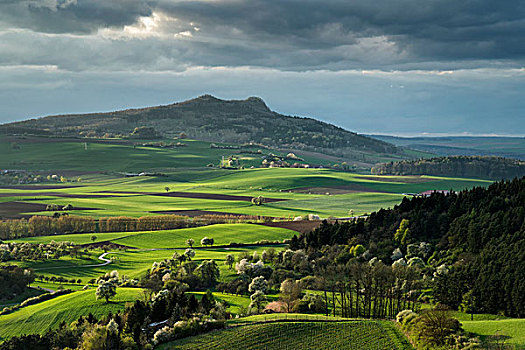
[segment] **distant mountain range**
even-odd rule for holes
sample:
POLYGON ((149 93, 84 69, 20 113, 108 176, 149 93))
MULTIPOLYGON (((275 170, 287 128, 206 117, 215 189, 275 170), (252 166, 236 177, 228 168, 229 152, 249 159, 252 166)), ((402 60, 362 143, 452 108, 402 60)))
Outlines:
POLYGON ((395 146, 390 143, 354 133, 328 123, 309 118, 282 115, 269 109, 261 98, 251 97, 244 100, 222 100, 210 95, 204 95, 194 99, 169 105, 102 113, 51 116, 1 125, 0 134, 32 134, 65 137, 114 137, 129 137, 136 128, 145 127, 149 130, 154 129, 152 135, 159 134, 164 138, 174 138, 183 133, 189 138, 214 142, 240 144, 252 142, 274 148, 309 151, 351 160, 357 160, 372 164, 385 158, 404 159, 414 157, 414 153, 395 146))
POLYGON ((391 143, 399 147, 404 147, 443 156, 498 156, 525 160, 525 137, 493 137, 471 136, 424 137, 403 137, 380 135, 367 135, 375 139, 391 143))

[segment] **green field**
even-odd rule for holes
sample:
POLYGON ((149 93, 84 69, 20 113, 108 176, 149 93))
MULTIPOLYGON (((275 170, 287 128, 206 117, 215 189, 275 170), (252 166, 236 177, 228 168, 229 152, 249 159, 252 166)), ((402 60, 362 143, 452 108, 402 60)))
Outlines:
POLYGON ((159 349, 215 349, 219 350, 254 349, 302 349, 306 350, 329 349, 362 349, 375 350, 398 349, 413 349, 398 333, 393 323, 385 321, 348 321, 346 322, 275 322, 247 325, 232 328, 180 340, 160 346, 159 349))
POLYGON ((491 336, 497 335, 502 336, 505 340, 505 344, 518 347, 518 349, 525 349, 525 319, 502 319, 500 320, 467 321, 461 321, 464 329, 466 331, 479 335, 482 340, 489 341, 491 336))
MULTIPOLYGON (((208 164, 218 164, 222 156, 236 155, 240 157, 241 164, 247 167, 252 166, 261 166, 261 156, 254 154, 241 154, 239 149, 216 149, 210 148, 210 142, 185 139, 180 141, 186 147, 164 148, 140 145, 146 141, 137 140, 85 139, 42 137, 24 136, 0 136, 0 168, 12 169, 45 170, 55 171, 64 170, 69 170, 93 172, 92 165, 97 164, 97 171, 136 172, 155 169, 204 167, 208 164), (18 147, 13 147, 14 142, 18 147)), ((318 164, 331 164, 323 155, 317 156, 301 155, 306 161, 318 164)), ((278 154, 281 152, 267 149, 264 154, 271 152, 278 154)), ((163 140, 168 143, 174 140, 163 140)))
POLYGON ((28 306, 20 309, 10 314, 0 316, 0 341, 7 338, 17 335, 32 333, 44 333, 49 329, 58 327, 61 322, 69 323, 77 319, 81 316, 86 316, 91 313, 98 318, 106 316, 110 311, 114 313, 119 310, 124 310, 126 302, 132 302, 140 297, 141 293, 141 289, 123 288, 119 288, 115 297, 108 304, 103 300, 95 300, 95 290, 80 291, 65 295, 37 304, 28 306))
MULTIPOLYGON (((65 184, 78 187, 50 189, 41 189, 36 185, 26 189, 0 188, 0 202, 11 203, 8 207, 19 208, 19 214, 51 215, 53 212, 25 210, 24 204, 57 204, 63 206, 70 204, 77 208, 88 208, 70 211, 70 214, 99 217, 110 216, 130 216, 135 217, 165 213, 183 214, 189 210, 198 211, 202 214, 213 212, 280 217, 287 218, 311 213, 326 217, 333 216, 346 217, 351 209, 356 216, 395 205, 401 201, 405 193, 417 193, 428 190, 460 190, 477 186, 487 186, 491 182, 480 180, 418 176, 373 176, 323 169, 274 168, 270 169, 251 169, 232 171, 213 169, 191 170, 173 170, 160 177, 140 177, 124 178, 107 175, 87 176, 83 181, 65 184), (260 195, 266 198, 282 199, 283 201, 267 203, 257 207, 241 197, 221 198, 216 195, 243 196, 248 199, 260 195), (199 193, 201 197, 192 199, 194 193, 199 193), (165 192, 165 187, 169 187, 171 194, 165 192), (173 194, 174 190, 183 193, 173 194)), ((0 216, 6 215, 0 207, 0 216)))
POLYGON ((282 228, 268 227, 260 225, 248 224, 219 224, 194 228, 172 230, 144 232, 126 237, 113 240, 112 242, 131 247, 142 248, 187 248, 186 241, 189 238, 195 239, 195 243, 194 247, 200 247, 200 240, 204 237, 214 238, 214 245, 226 245, 232 242, 239 243, 253 243, 261 240, 280 241, 291 238, 297 232, 282 228))
POLYGON ((297 232, 282 228, 264 226, 253 224, 218 224, 193 228, 153 231, 125 232, 85 234, 77 234, 31 237, 22 238, 10 241, 11 242, 48 243, 52 241, 61 242, 71 242, 77 244, 85 244, 92 243, 91 237, 96 236, 95 242, 107 241, 135 248, 187 248, 186 240, 190 238, 194 239, 195 243, 194 247, 201 247, 200 240, 204 237, 214 238, 214 245, 226 245, 232 242, 239 243, 254 243, 261 240, 280 241, 291 238, 297 232))
POLYGON ((32 243, 49 243, 53 241, 58 242, 69 242, 80 245, 94 243, 116 240, 120 238, 127 237, 142 233, 140 232, 112 232, 110 233, 99 233, 77 234, 55 235, 48 236, 26 237, 9 241, 19 243, 23 242, 32 243), (94 235, 96 238, 94 241, 91 239, 94 235))

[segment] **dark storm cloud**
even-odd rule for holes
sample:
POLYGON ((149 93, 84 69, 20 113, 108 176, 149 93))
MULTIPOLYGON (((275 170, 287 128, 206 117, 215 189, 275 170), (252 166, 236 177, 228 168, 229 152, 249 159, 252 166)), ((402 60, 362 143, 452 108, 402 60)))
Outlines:
POLYGON ((61 33, 88 34, 101 28, 122 26, 135 23, 140 16, 150 16, 152 2, 144 0, 5 0, 0 2, 0 22, 4 22, 4 27, 25 28, 44 33, 61 33))
MULTIPOLYGON (((525 2, 521 0, 496 1, 492 0, 374 0, 330 0, 218 0, 212 1, 142 0, 7 0, 0 3, 0 25, 4 28, 25 28, 37 32, 86 34, 95 35, 100 29, 109 28, 117 29, 136 24, 140 18, 159 13, 177 23, 155 28, 163 36, 151 41, 151 52, 174 62, 174 65, 235 66, 260 66, 287 70, 376 68, 385 69, 417 69, 432 65, 453 69, 503 65, 521 67, 525 57, 525 2), (190 34, 181 41, 173 38, 182 31, 190 34)), ((129 54, 124 62, 134 68, 133 62, 127 62, 134 52, 143 50, 141 43, 127 43, 125 49, 129 54)), ((144 58, 137 58, 136 64, 141 65, 144 58)))
POLYGON ((470 0, 462 1, 452 0, 346 1, 293 0, 288 1, 249 0, 247 1, 174 2, 164 1, 159 3, 159 7, 176 17, 197 23, 205 29, 219 31, 231 28, 234 36, 240 33, 253 40, 253 44, 273 42, 277 45, 289 45, 298 49, 325 50, 358 43, 363 39, 383 36, 396 45, 397 52, 406 54, 415 60, 444 59, 522 59, 525 55, 525 2, 518 0, 495 1, 491 0, 470 0))

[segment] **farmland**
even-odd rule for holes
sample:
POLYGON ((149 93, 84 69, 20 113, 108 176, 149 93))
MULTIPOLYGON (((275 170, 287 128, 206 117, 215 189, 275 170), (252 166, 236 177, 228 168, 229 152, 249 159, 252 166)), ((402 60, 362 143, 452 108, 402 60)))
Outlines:
POLYGON ((351 209, 354 215, 361 215, 381 208, 390 207, 400 202, 405 193, 417 193, 430 190, 460 190, 474 186, 487 186, 490 181, 420 176, 403 177, 362 175, 323 169, 250 169, 226 172, 216 169, 198 171, 174 171, 159 177, 146 177, 124 178, 107 175, 87 176, 80 182, 59 184, 52 189, 45 185, 40 190, 38 185, 13 188, 0 188, 0 216, 11 217, 34 215, 52 215, 44 207, 49 204, 64 206, 72 204, 71 214, 96 217, 121 216, 135 217, 170 213, 179 215, 238 214, 287 218, 311 213, 326 217, 332 216, 341 217, 348 216, 351 209), (253 206, 249 199, 256 196, 262 196, 270 200, 262 206, 253 206))
POLYGON ((401 341, 402 336, 397 335, 393 323, 378 321, 352 321, 350 322, 276 322, 248 325, 232 328, 208 335, 186 338, 182 340, 167 344, 159 349, 225 349, 292 349, 296 348, 307 349, 368 349, 372 350, 397 349, 413 349, 406 341, 401 341))

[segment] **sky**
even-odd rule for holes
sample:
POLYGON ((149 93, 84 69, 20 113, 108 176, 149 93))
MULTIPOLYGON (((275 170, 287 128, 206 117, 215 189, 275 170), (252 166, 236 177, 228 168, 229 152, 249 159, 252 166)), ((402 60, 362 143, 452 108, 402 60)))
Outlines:
POLYGON ((314 117, 357 132, 408 136, 415 135, 525 135, 525 0, 280 0, 0 0, 0 123, 53 114, 82 113, 168 104, 206 94, 225 99, 242 99, 252 96, 262 97, 270 108, 283 114, 314 117))

